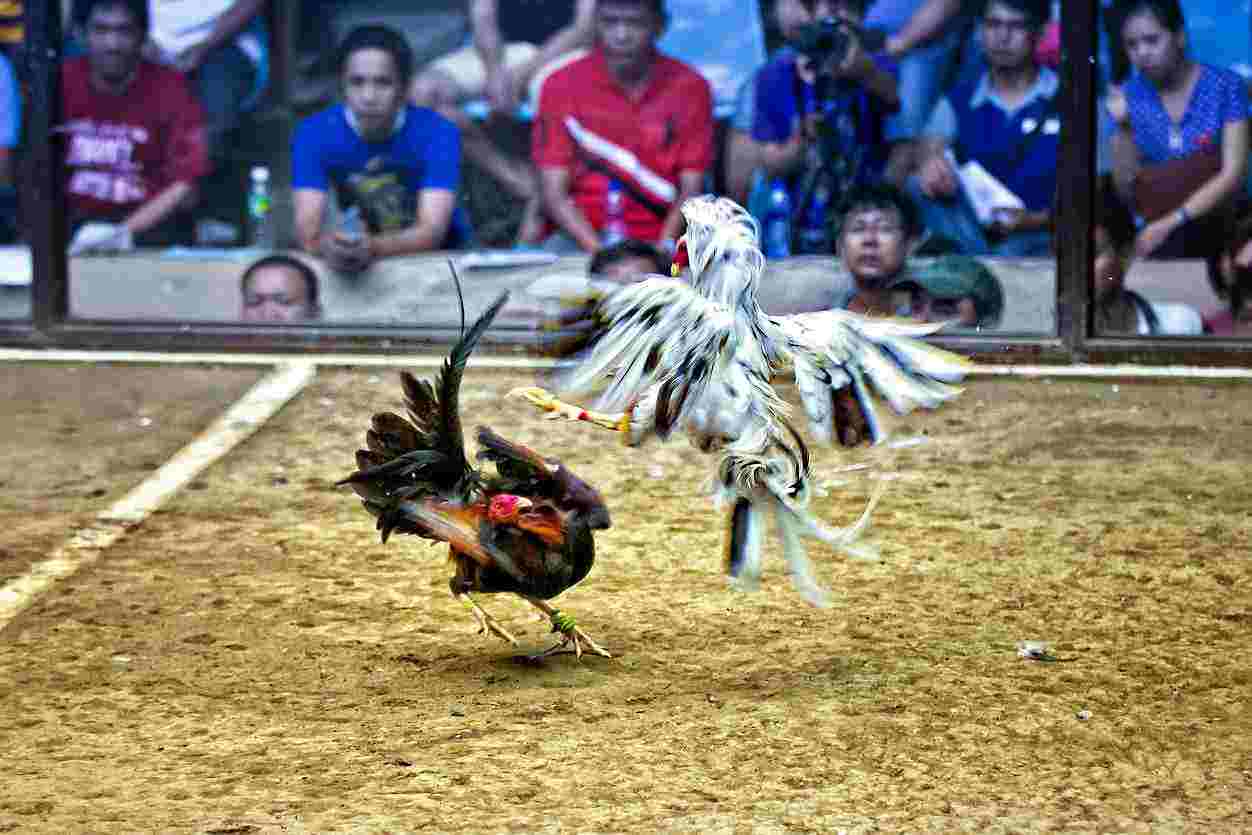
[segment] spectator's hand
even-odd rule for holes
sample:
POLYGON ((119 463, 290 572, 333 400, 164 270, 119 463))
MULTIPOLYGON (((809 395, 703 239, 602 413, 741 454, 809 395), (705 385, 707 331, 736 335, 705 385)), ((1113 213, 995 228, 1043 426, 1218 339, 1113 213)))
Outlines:
POLYGON ((1244 244, 1236 254, 1234 260, 1235 265, 1243 269, 1252 268, 1252 238, 1244 244))
POLYGON ((811 59, 805 55, 797 55, 795 65, 796 73, 800 81, 806 85, 812 85, 816 83, 817 77, 817 71, 811 59))
POLYGON ((92 253, 107 253, 128 252, 134 249, 133 235, 130 229, 123 224, 114 224, 95 222, 89 222, 82 226, 69 245, 68 254, 74 256, 92 253))
POLYGON ((874 69, 873 61, 863 48, 859 38, 850 33, 848 46, 843 61, 834 69, 834 75, 838 78, 844 78, 854 80, 861 80, 874 69))
POLYGON ((1147 225, 1139 232, 1135 242, 1135 253, 1138 258, 1147 258, 1160 247, 1170 235, 1174 228, 1171 224, 1170 214, 1147 225))
POLYGON ((517 81, 512 72, 505 66, 501 65, 494 70, 488 72, 485 84, 485 94, 492 109, 509 115, 516 109, 519 99, 519 89, 517 81))
POLYGON ((909 51, 907 46, 901 38, 896 35, 891 35, 886 38, 884 50, 888 56, 894 59, 898 59, 909 51))
POLYGON ((923 163, 918 176, 923 194, 930 198, 948 198, 954 196, 957 190, 957 179, 951 165, 945 157, 940 155, 933 155, 923 163))
POLYGON ((1032 228, 1028 212, 1023 208, 998 208, 993 213, 993 220, 987 231, 990 236, 997 240, 1005 238, 1014 233, 1032 228))
POLYGON ((1105 108, 1118 126, 1126 126, 1128 118, 1128 106, 1126 96, 1120 86, 1110 85, 1105 100, 1105 108))
POLYGON ((351 236, 337 232, 324 240, 321 247, 321 253, 331 267, 339 272, 353 274, 364 272, 372 263, 373 259, 368 236, 351 236))

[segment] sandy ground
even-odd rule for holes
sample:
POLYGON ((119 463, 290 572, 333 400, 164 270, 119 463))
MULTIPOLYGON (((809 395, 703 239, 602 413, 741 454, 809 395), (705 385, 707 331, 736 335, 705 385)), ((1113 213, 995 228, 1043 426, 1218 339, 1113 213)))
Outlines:
MULTIPOLYGON (((444 551, 407 538, 378 545, 371 520, 333 480, 347 473, 370 411, 399 404, 393 372, 328 371, 260 433, 84 572, 55 587, 0 634, 0 831, 249 833, 402 832, 1244 832, 1252 828, 1252 672, 1247 658, 1252 609, 1251 387, 980 380, 943 412, 893 421, 894 438, 924 441, 899 448, 815 452, 820 515, 836 525, 853 520, 879 477, 891 479, 868 538, 882 549, 881 563, 848 562, 817 543, 809 549, 835 600, 830 610, 809 609, 791 588, 771 540, 763 591, 748 595, 729 590, 719 571, 723 520, 700 491, 708 463, 683 443, 630 451, 593 427, 549 425, 503 393, 528 377, 471 371, 463 392, 466 425, 486 421, 510 436, 552 452, 604 491, 616 524, 598 538, 599 559, 589 578, 558 601, 618 657, 524 663, 500 640, 475 634, 466 612, 448 597, 444 551), (1020 639, 1048 640, 1058 662, 1023 661, 1015 648, 1020 639)), ((44 404, 43 424, 76 420, 75 451, 113 443, 116 417, 95 419, 93 405, 23 387, 17 397, 44 404)), ((73 469, 56 432, 33 432, 6 451, 26 469, 73 469)), ((520 600, 487 596, 482 601, 534 651, 547 646, 546 628, 520 600)), ((40 513, 5 512, 4 544, 50 543, 40 513)), ((72 516, 93 480, 49 476, 44 499, 72 516)), ((182 374, 157 380, 165 405, 191 397, 182 374)), ((29 427, 32 404, 8 400, 6 423, 29 427)), ((206 370, 199 389, 235 386, 230 373, 206 370)))
POLYGON ((23 366, 7 363, 0 366, 0 455, 6 466, 0 470, 0 585, 19 575, 65 539, 72 527, 86 522, 150 474, 259 378, 261 371, 243 368, 135 367, 31 364, 23 366))

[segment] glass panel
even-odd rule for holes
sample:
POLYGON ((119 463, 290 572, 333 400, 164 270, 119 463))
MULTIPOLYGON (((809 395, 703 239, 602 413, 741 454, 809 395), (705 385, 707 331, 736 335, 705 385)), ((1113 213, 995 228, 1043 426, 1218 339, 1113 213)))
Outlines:
MULTIPOLYGON (((826 183, 844 200, 832 219, 839 254, 832 273, 821 275, 821 259, 778 268, 786 280, 766 280, 767 293, 786 292, 793 307, 820 303, 960 323, 948 332, 1047 335, 1056 333, 1056 272, 1050 230, 1061 122, 1057 111, 1059 10, 1046 1, 1004 2, 976 11, 950 4, 946 20, 930 16, 940 3, 870 3, 861 38, 870 57, 855 73, 830 65, 824 49, 838 42, 838 27, 823 36, 820 24, 790 24, 781 17, 786 4, 777 3, 778 27, 803 59, 783 54, 772 62, 774 90, 758 75, 757 101, 763 109, 753 115, 753 135, 782 138, 761 150, 766 179, 758 180, 748 204, 763 222, 767 254, 776 255, 787 249, 816 254, 813 211, 822 205, 826 183), (893 197, 857 187, 885 181, 902 191, 916 212, 916 226, 896 210, 880 211, 893 197), (780 114, 767 110, 774 94, 799 102, 780 114), (794 221, 789 243, 779 220, 789 202, 794 221), (785 124, 793 112, 804 114, 798 139, 785 124), (901 265, 901 249, 912 255, 901 265), (788 275, 807 270, 808 278, 788 275)), ((858 17, 854 9, 831 4, 834 15, 858 17)))
MULTIPOLYGON (((429 296, 431 258, 438 271, 432 283, 451 285, 444 255, 412 255, 414 251, 460 246, 470 228, 456 202, 459 155, 456 128, 432 111, 406 107, 408 65, 421 65, 465 42, 467 20, 463 2, 276 3, 207 55, 199 51, 203 39, 236 3, 217 0, 200 4, 152 3, 149 62, 140 60, 138 30, 126 10, 110 6, 68 27, 62 96, 70 231, 70 315, 75 318, 193 322, 318 322, 364 324, 437 325, 455 321, 457 309, 429 296), (384 23, 399 33, 397 50, 376 35, 357 53, 384 56, 381 69, 366 62, 357 68, 364 99, 352 125, 339 105, 340 74, 334 66, 334 49, 349 31, 365 23, 384 23), (301 235, 293 189, 293 138, 303 180, 301 210, 308 220, 301 235), (245 293, 241 278, 258 259, 283 254, 252 275, 245 293), (161 108, 131 105, 138 100, 161 101, 161 108), (118 76, 111 96, 106 71, 118 76), (294 39, 285 50, 277 35, 294 39), (112 57, 100 44, 113 40, 112 57)), ((504 207, 520 217, 520 200, 497 199, 504 207)))
POLYGON ((20 25, 0 19, 0 320, 28 319, 31 315, 30 288, 32 273, 29 248, 23 244, 18 214, 19 208, 16 187, 16 173, 22 133, 22 97, 12 57, 20 46, 22 34, 20 25))
MULTIPOLYGON (((584 248, 623 232, 665 248, 682 229, 666 223, 668 205, 689 166, 708 164, 702 188, 728 194, 748 206, 768 234, 772 183, 781 178, 789 194, 792 257, 771 259, 761 290, 767 310, 854 304, 859 280, 890 285, 874 305, 894 313, 966 321, 968 333, 1055 334, 1055 266, 1048 238, 1060 123, 1054 109, 1057 8, 1045 1, 992 3, 995 14, 956 9, 937 22, 930 2, 861 4, 671 0, 660 48, 698 71, 710 84, 710 113, 726 123, 701 152, 706 122, 691 116, 691 95, 633 110, 576 93, 588 73, 618 71, 592 57, 563 56, 579 67, 536 72, 532 42, 554 34, 535 21, 501 14, 511 75, 476 72, 464 2, 279 3, 218 50, 202 56, 187 31, 206 31, 230 4, 222 0, 179 11, 185 4, 155 4, 152 39, 174 65, 193 69, 188 83, 152 66, 125 83, 122 103, 158 98, 163 106, 109 114, 104 96, 93 94, 91 20, 69 28, 63 100, 72 242, 70 309, 73 318, 202 322, 293 320, 351 324, 448 325, 459 319, 445 253, 483 255, 476 268, 463 260, 470 313, 502 288, 563 293, 585 279, 590 266, 568 209, 552 208, 546 221, 532 213, 539 186, 529 147, 536 119, 544 164, 567 171, 569 205, 593 227, 584 248), (837 205, 856 185, 892 183, 921 206, 919 226, 891 251, 890 276, 862 240, 845 240, 837 205), (412 50, 417 83, 406 85, 393 57, 342 72, 333 59, 337 45, 362 23, 381 23, 397 31, 412 50), (241 287, 244 270, 274 247, 296 254, 299 264, 273 263, 261 289, 241 287), (559 73, 565 94, 547 98, 570 111, 545 122, 531 91, 559 73), (261 166, 271 215, 259 240, 248 211, 261 166), (449 126, 427 110, 401 107, 404 92, 455 117, 465 155, 461 160, 449 126), (985 80, 997 61, 1023 86, 986 95, 985 80), (384 93, 345 109, 343 98, 382 80, 384 93), (834 69, 833 50, 860 42, 860 59, 834 69), (795 138, 805 147, 777 172, 779 149, 795 138), (197 103, 209 114, 205 134, 189 129, 197 103), (440 239, 433 253, 389 254, 412 249, 433 236, 440 239), (796 61, 797 46, 818 60, 812 75, 796 61), (760 93, 774 83, 792 110, 769 112, 782 98, 760 93), (312 266, 320 305, 310 305, 306 266, 312 266), (450 211, 449 190, 458 194, 445 237, 441 219, 450 211), (802 131, 791 138, 792 118, 804 113, 802 131), (144 229, 127 242, 121 222, 144 229), (946 252, 979 259, 975 261, 935 257, 946 252), (780 36, 767 55, 765 32, 780 36), (708 36, 712 24, 735 37, 708 36), (599 125, 597 113, 620 114, 599 125), (276 34, 293 41, 278 50, 276 34), (176 182, 196 183, 185 195, 176 182)), ((125 20, 94 22, 101 37, 126 36, 125 20)))
POLYGON ((31 315, 31 292, 32 270, 30 248, 23 245, 0 246, 0 320, 16 320, 29 319, 31 315))
POLYGON ((1252 219, 1249 215, 1248 152, 1249 83, 1252 78, 1252 42, 1247 2, 1233 5, 1213 0, 1136 0, 1102 7, 1100 66, 1105 86, 1099 103, 1100 137, 1100 179, 1096 216, 1095 330, 1097 335, 1175 335, 1252 336, 1252 323, 1242 298, 1252 287, 1252 219))

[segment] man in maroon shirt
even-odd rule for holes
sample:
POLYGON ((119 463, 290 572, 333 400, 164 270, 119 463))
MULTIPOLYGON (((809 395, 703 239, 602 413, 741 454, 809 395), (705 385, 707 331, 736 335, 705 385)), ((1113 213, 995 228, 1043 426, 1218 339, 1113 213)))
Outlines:
POLYGON ((559 231, 544 244, 551 250, 598 251, 606 222, 606 200, 612 182, 621 187, 625 237, 668 245, 681 231, 680 203, 703 190, 704 177, 714 155, 711 86, 693 68, 657 52, 655 44, 664 26, 663 0, 599 0, 596 13, 596 46, 590 54, 558 70, 544 83, 534 128, 533 154, 541 175, 544 210, 559 231))
POLYGON ((187 241, 188 236, 186 211, 196 200, 198 179, 208 172, 203 112, 180 72, 141 59, 141 49, 148 30, 148 0, 87 0, 84 19, 85 56, 65 62, 62 73, 62 129, 68 136, 65 144, 66 194, 73 237, 70 253, 129 250, 134 244, 159 246, 187 241))

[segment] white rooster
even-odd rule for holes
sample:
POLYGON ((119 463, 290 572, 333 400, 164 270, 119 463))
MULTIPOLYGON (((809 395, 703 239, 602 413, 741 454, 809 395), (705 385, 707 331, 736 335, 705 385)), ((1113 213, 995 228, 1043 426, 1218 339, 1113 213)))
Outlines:
POLYGON ((540 387, 514 391, 556 418, 586 421, 625 433, 629 445, 682 430, 699 450, 719 456, 713 494, 719 503, 732 501, 727 572, 741 588, 756 588, 761 572, 761 530, 766 512, 774 512, 791 577, 800 593, 815 606, 827 605, 827 592, 815 580, 799 537, 807 533, 857 556, 866 555, 854 542, 867 523, 877 492, 856 524, 846 529, 829 529, 807 511, 812 489, 807 448, 788 418, 789 408, 770 384, 778 373, 793 370, 813 436, 827 444, 834 437, 847 446, 883 437, 868 388, 872 386, 900 414, 919 406, 933 408, 957 395, 968 361, 914 339, 940 327, 890 319, 871 319, 837 309, 772 318, 757 304, 757 287, 766 261, 758 247, 758 224, 743 208, 729 199, 704 196, 687 200, 682 209, 688 228, 677 247, 675 265, 690 263, 690 282, 656 276, 618 290, 596 303, 590 341, 574 363, 564 365, 552 376, 553 387, 563 396, 581 396, 603 387, 593 412, 562 402, 540 387))

